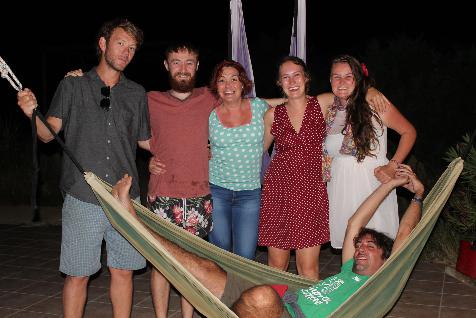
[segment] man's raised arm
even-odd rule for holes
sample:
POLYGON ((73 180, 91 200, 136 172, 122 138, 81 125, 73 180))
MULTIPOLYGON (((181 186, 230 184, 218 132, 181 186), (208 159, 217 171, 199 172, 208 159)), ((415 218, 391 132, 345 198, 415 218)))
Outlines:
MULTIPOLYGON (((415 193, 423 195, 423 186, 412 171, 410 167, 406 165, 400 164, 396 171, 395 177, 388 182, 379 186, 359 207, 352 217, 349 219, 343 244, 342 261, 344 263, 353 257, 355 251, 354 244, 354 238, 362 228, 366 226, 382 202, 390 192, 398 186, 402 186, 415 193)), ((407 211, 411 210, 407 217, 403 216, 397 237, 395 241, 393 250, 402 243, 396 241, 400 237, 406 237, 404 233, 409 233, 408 228, 410 232, 419 220, 418 214, 421 214, 421 206, 416 206, 413 202, 407 211)))

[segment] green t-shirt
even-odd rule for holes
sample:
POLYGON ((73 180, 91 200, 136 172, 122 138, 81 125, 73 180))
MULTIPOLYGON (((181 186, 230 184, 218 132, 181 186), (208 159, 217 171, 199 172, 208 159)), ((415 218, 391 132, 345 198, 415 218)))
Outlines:
MULTIPOLYGON (((356 274, 351 271, 354 263, 353 258, 342 265, 341 272, 333 276, 327 278, 307 289, 302 289, 297 292, 297 302, 299 307, 306 317, 313 318, 322 318, 327 317, 344 302, 366 282, 369 277, 356 274)), ((291 315, 295 318, 295 314, 290 305, 286 304, 286 306, 291 315)))
POLYGON ((263 148, 264 125, 263 116, 269 106, 266 102, 258 98, 254 98, 250 100, 252 116, 251 122, 245 125, 231 128, 224 127, 221 123, 215 111, 210 114, 209 121, 209 138, 211 145, 212 157, 209 162, 209 177, 210 183, 233 191, 252 190, 260 188, 260 172, 262 160, 263 148))

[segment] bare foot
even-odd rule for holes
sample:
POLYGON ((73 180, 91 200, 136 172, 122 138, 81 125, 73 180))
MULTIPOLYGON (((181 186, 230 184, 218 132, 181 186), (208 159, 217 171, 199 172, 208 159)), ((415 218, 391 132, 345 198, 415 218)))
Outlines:
POLYGON ((126 207, 132 206, 131 205, 129 191, 131 187, 132 181, 132 177, 125 173, 124 177, 119 180, 114 186, 112 190, 112 195, 117 199, 126 207))

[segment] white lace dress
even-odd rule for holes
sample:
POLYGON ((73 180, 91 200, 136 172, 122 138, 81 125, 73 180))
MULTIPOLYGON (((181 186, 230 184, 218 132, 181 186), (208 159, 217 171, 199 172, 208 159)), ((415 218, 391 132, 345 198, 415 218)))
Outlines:
MULTIPOLYGON (((331 179, 327 186, 329 201, 329 220, 331 245, 335 248, 342 248, 344 236, 348 220, 353 214, 362 202, 378 187, 380 183, 374 176, 374 168, 389 163, 386 157, 387 145, 387 127, 380 128, 379 124, 374 124, 377 128, 378 134, 379 147, 374 151, 375 157, 367 157, 361 162, 357 162, 355 157, 348 155, 343 155, 339 153, 342 143, 344 137, 341 132, 345 121, 345 110, 341 111, 337 111, 336 117, 327 137, 325 142, 329 155, 333 157, 331 165, 331 179)), ((394 189, 382 203, 367 226, 383 233, 394 239, 398 230, 399 220, 396 193, 394 189)))

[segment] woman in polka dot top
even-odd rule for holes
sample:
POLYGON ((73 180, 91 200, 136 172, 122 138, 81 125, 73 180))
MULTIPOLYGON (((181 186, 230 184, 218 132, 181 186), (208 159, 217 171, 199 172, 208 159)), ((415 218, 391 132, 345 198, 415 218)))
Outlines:
POLYGON ((328 201, 325 183, 322 180, 322 146, 326 131, 324 116, 326 109, 322 109, 316 98, 306 96, 310 79, 305 63, 297 57, 287 57, 280 63, 278 83, 287 97, 287 102, 267 111, 264 118, 265 126, 264 146, 266 150, 274 139, 276 154, 272 160, 265 177, 262 196, 259 229, 259 245, 268 247, 268 264, 285 271, 289 265, 290 250, 295 248, 297 269, 299 274, 315 280, 319 279, 318 263, 321 244, 329 242, 328 201))
POLYGON ((244 98, 252 89, 253 83, 249 80, 242 65, 234 61, 225 60, 217 65, 214 71, 210 85, 210 90, 220 98, 221 102, 209 116, 209 137, 212 155, 209 164, 210 187, 213 201, 213 229, 209 236, 209 241, 215 245, 239 255, 254 260, 257 243, 257 235, 261 192, 260 173, 263 148, 263 140, 264 130, 263 115, 269 107, 265 101, 258 98, 244 98))

